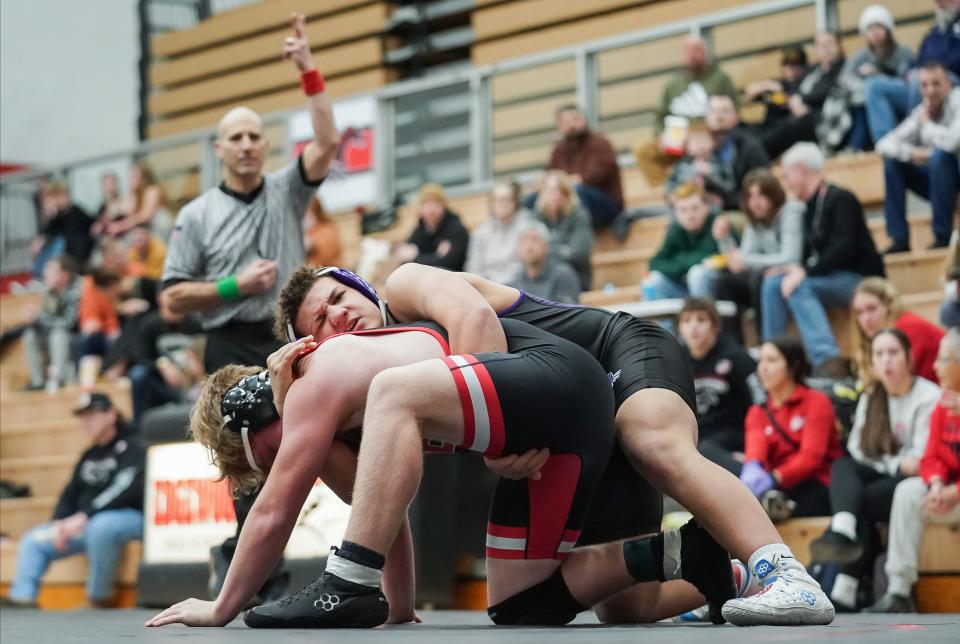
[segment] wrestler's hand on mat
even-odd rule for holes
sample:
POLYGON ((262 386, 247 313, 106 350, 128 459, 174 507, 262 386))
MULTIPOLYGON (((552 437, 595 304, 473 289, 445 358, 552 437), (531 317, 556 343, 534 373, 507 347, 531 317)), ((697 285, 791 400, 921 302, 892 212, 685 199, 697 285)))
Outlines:
POLYGON ((313 59, 309 42, 306 32, 306 22, 304 14, 300 13, 293 13, 291 16, 291 24, 294 35, 285 39, 283 47, 283 52, 284 58, 293 60, 299 71, 303 72, 315 68, 315 64, 313 59))
POLYGON ((418 613, 414 612, 395 616, 391 614, 385 623, 385 625, 395 625, 413 623, 419 624, 422 623, 422 619, 418 613))
POLYGON ((529 478, 533 480, 538 480, 542 477, 540 471, 547 462, 550 456, 549 449, 544 448, 539 450, 532 449, 521 455, 510 455, 498 458, 484 458, 486 466, 494 473, 501 477, 514 480, 529 478))
POLYGON ((267 359, 267 365, 270 377, 275 406, 281 417, 283 413, 283 405, 286 394, 294 379, 293 366, 298 357, 315 349, 318 345, 313 339, 313 335, 309 335, 292 342, 288 343, 270 355, 267 359))
POLYGON ((145 627, 156 627, 179 623, 188 626, 200 627, 223 626, 230 622, 234 617, 217 615, 216 602, 190 598, 172 606, 159 613, 145 623, 145 627))

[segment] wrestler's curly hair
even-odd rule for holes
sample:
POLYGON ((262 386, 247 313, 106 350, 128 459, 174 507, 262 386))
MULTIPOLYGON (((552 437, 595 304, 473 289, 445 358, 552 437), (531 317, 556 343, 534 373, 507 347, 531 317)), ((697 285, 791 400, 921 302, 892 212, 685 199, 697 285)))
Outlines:
POLYGON ((274 316, 275 321, 273 330, 276 338, 282 342, 288 342, 287 331, 288 323, 293 323, 307 294, 319 278, 317 272, 326 267, 303 265, 292 273, 280 292, 274 316))
POLYGON ((188 434, 208 450, 211 462, 219 471, 221 476, 219 480, 227 479, 234 495, 251 493, 261 485, 266 476, 253 471, 247 461, 240 434, 225 427, 221 407, 222 400, 227 391, 247 376, 259 373, 262 369, 258 367, 248 367, 236 365, 228 365, 216 371, 204 380, 200 395, 191 413, 188 434))

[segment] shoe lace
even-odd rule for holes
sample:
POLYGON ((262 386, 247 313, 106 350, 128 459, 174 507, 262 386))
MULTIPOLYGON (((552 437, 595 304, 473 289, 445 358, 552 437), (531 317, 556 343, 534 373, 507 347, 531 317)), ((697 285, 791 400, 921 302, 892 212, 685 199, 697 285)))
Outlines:
POLYGON ((302 597, 313 593, 319 589, 327 580, 327 576, 326 573, 300 590, 288 596, 281 598, 276 602, 278 606, 286 606, 293 602, 298 600, 302 597))

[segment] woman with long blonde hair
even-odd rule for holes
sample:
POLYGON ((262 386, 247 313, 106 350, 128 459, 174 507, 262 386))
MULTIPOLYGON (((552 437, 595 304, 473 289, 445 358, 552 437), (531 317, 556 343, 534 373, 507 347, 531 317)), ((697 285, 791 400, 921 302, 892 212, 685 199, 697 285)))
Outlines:
POLYGON ((940 341, 944 334, 942 329, 910 311, 905 311, 895 286, 888 280, 878 277, 870 277, 861 281, 856 288, 851 303, 851 326, 853 338, 854 356, 858 376, 868 388, 876 379, 871 366, 871 342, 878 332, 885 328, 892 327, 899 329, 909 338, 912 348, 914 374, 936 383, 937 379, 934 364, 940 341))

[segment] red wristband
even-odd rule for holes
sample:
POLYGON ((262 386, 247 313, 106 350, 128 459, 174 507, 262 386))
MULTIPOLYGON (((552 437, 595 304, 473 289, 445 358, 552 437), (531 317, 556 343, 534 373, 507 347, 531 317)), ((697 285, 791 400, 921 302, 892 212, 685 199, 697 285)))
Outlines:
POLYGON ((308 97, 323 92, 325 87, 324 79, 317 69, 311 69, 301 73, 301 85, 304 92, 308 97))

